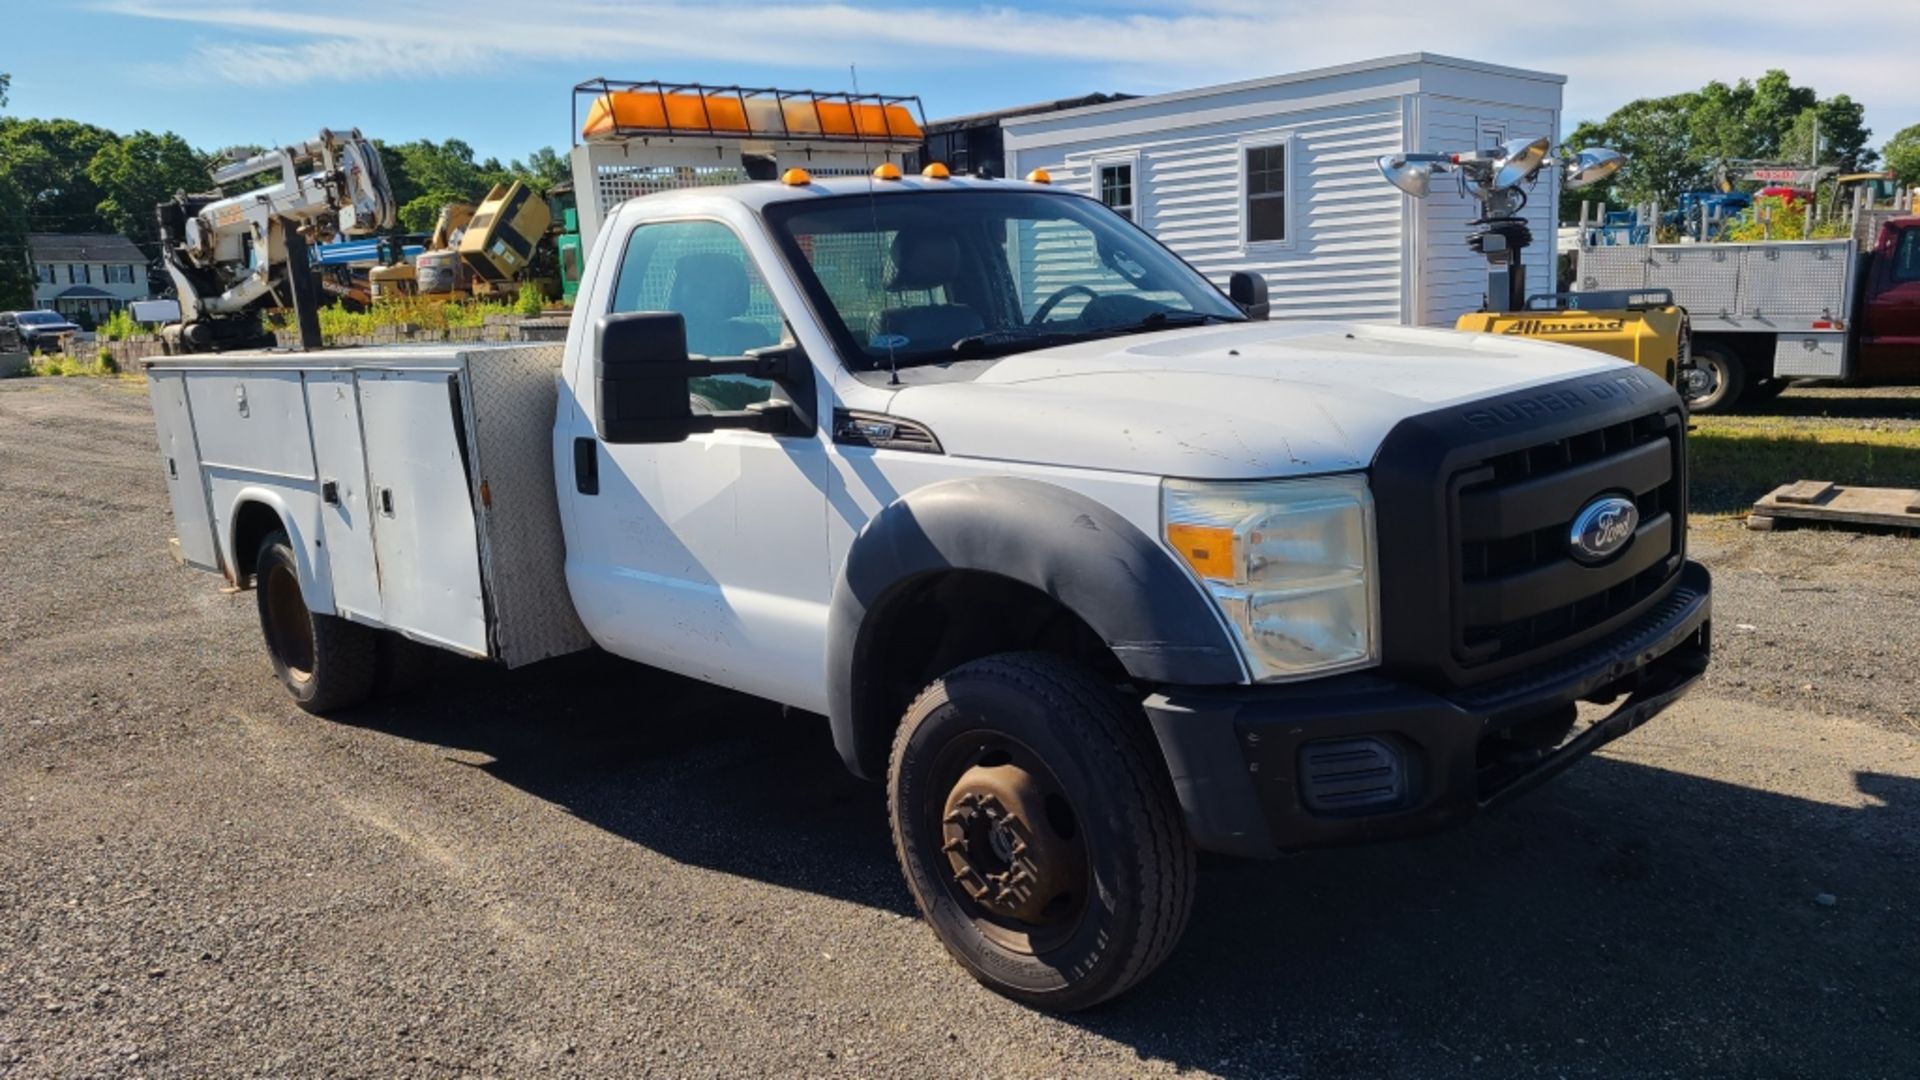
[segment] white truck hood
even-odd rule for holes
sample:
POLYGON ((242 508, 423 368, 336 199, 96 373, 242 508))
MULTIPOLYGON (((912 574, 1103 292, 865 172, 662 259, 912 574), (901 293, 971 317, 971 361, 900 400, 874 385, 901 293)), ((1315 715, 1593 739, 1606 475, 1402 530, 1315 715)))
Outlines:
POLYGON ((1229 324, 1099 340, 1017 354, 983 364, 976 377, 907 387, 895 394, 888 411, 928 425, 951 455, 1196 478, 1245 478, 1301 475, 1366 467, 1392 426, 1405 417, 1505 392, 1629 365, 1596 352, 1558 344, 1444 330, 1323 322, 1290 321, 1229 324))

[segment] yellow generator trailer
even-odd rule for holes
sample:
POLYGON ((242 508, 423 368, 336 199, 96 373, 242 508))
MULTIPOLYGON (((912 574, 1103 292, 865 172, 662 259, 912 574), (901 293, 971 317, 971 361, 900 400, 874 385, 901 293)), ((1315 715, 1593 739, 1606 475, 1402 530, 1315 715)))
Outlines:
POLYGON ((1548 340, 1593 349, 1645 367, 1678 389, 1689 360, 1690 321, 1686 311, 1674 303, 1669 289, 1644 289, 1550 294, 1529 297, 1524 310, 1502 312, 1480 311, 1461 316, 1456 323, 1457 330, 1548 340))
MULTIPOLYGON (((472 291, 477 295, 485 293, 512 293, 521 284, 539 275, 539 249, 553 219, 546 202, 518 180, 508 185, 495 185, 479 205, 458 243, 459 259, 470 273, 472 291)), ((550 292, 558 294, 556 281, 550 292)))

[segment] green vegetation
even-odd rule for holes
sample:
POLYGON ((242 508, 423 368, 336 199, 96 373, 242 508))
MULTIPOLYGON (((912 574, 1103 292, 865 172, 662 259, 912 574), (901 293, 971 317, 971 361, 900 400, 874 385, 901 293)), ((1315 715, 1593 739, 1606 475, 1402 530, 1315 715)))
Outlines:
POLYGON ((113 311, 106 320, 102 321, 96 329, 96 334, 102 341, 124 341, 134 336, 146 333, 146 328, 135 322, 125 309, 113 311))
POLYGON ((1920 186, 1920 123, 1903 129, 1890 138, 1883 149, 1886 167, 1893 171, 1898 182, 1907 187, 1920 186))
MULTIPOLYGON (((384 330, 406 328, 413 332, 430 334, 480 329, 489 316, 514 316, 520 314, 514 304, 483 300, 441 301, 412 298, 403 298, 381 302, 358 313, 337 305, 321 308, 318 314, 323 340, 330 343, 342 338, 372 337, 384 330)), ((273 329, 284 330, 290 326, 291 313, 281 313, 270 318, 269 324, 273 329)))
POLYGON ((1920 488, 1920 430, 1911 427, 1888 429, 1825 420, 1767 416, 1708 416, 1695 417, 1690 438, 1691 508, 1695 515, 1710 517, 1742 514, 1758 499, 1780 485, 1806 478, 1850 485, 1920 488))
POLYGON ((1656 200, 1670 207, 1682 191, 1710 189, 1715 163, 1725 159, 1812 161, 1816 121, 1821 145, 1818 161, 1852 171, 1872 166, 1879 156, 1866 146, 1871 133, 1863 124, 1863 106, 1843 93, 1822 99, 1813 88, 1794 85, 1786 72, 1774 68, 1754 82, 1743 79, 1731 86, 1715 80, 1697 91, 1628 103, 1601 121, 1580 123, 1566 141, 1571 146, 1605 145, 1627 154, 1630 163, 1613 179, 1591 188, 1562 192, 1562 217, 1577 216, 1582 199, 1624 205, 1656 200))
POLYGON ((1754 206, 1742 212, 1726 224, 1721 238, 1735 242, 1785 241, 1817 239, 1841 239, 1851 235, 1850 220, 1830 216, 1816 219, 1810 231, 1807 226, 1804 204, 1792 205, 1783 197, 1765 196, 1756 200, 1754 206))
POLYGON ((117 376, 121 374, 119 367, 109 350, 102 348, 89 361, 56 353, 39 353, 30 359, 30 374, 41 376, 75 377, 80 376, 117 376))

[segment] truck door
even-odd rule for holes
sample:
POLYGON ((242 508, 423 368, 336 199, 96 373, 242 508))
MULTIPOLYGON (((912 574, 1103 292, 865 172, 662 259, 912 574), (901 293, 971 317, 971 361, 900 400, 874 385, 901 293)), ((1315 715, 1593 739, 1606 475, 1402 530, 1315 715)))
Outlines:
POLYGON ((1868 277, 1868 294, 1863 306, 1860 344, 1861 374, 1866 379, 1902 379, 1920 376, 1920 222, 1886 222, 1877 243, 1868 277))
MULTIPOLYGON (((830 588, 826 549, 827 448, 818 434, 779 436, 734 429, 698 435, 676 444, 599 445, 588 430, 576 432, 597 456, 596 492, 589 494, 576 476, 569 495, 568 578, 580 617, 603 647, 626 657, 815 711, 824 711, 824 640, 830 588)), ((733 228, 715 219, 655 221, 638 226, 624 244, 608 311, 678 311, 685 319, 690 353, 715 359, 740 357, 749 350, 791 342, 787 322, 766 287, 761 268, 733 228)), ((770 382, 735 376, 694 380, 695 408, 732 411, 786 392, 770 382)))

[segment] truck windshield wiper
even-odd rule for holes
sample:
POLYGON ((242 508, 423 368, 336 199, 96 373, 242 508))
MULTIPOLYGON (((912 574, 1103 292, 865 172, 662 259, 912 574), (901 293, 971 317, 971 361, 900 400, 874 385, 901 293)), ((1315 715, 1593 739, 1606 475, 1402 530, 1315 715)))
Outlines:
POLYGON ((952 352, 962 358, 977 358, 989 355, 997 355, 1060 344, 1082 339, 1087 334, 1058 331, 995 330, 960 338, 949 347, 952 352))
POLYGON ((1116 333, 1129 333, 1201 325, 1214 321, 1227 322, 1239 321, 1226 316, 1213 313, 1189 311, 1179 312, 1162 310, 1150 313, 1131 326, 1112 328, 1116 333))

